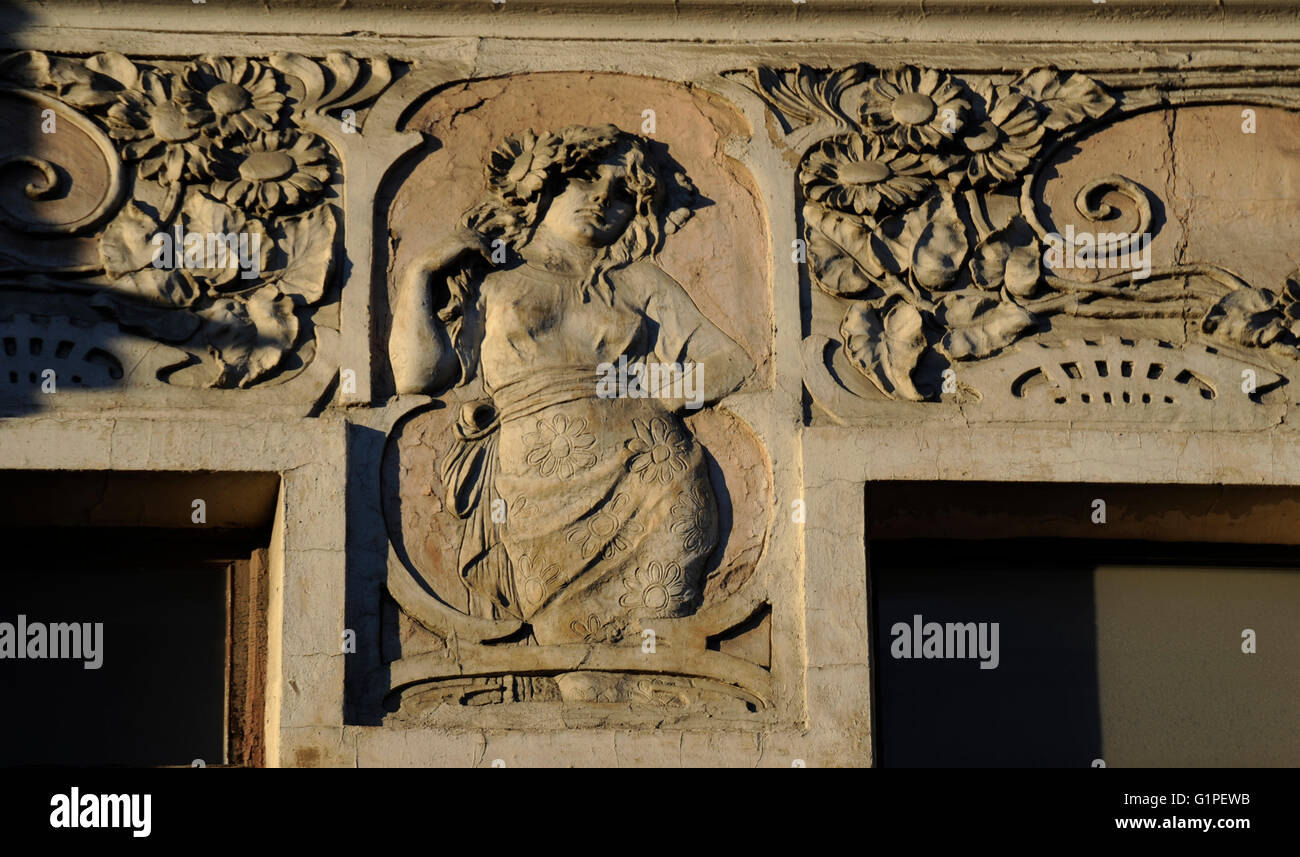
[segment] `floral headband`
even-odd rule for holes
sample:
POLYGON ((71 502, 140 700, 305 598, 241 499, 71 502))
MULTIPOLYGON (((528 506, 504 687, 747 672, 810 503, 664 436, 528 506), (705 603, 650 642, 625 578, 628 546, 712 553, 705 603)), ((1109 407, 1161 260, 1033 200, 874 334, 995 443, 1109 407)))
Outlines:
POLYGON ((622 131, 613 125, 595 126, 572 125, 555 132, 537 134, 530 130, 507 137, 489 156, 486 171, 489 186, 505 203, 535 211, 543 186, 552 178, 570 175, 589 160, 606 152, 622 141, 639 142, 646 156, 647 181, 634 182, 649 191, 650 210, 639 212, 646 216, 655 216, 655 209, 664 211, 664 228, 667 233, 676 232, 692 215, 698 192, 682 170, 665 169, 667 165, 653 155, 648 140, 622 131))

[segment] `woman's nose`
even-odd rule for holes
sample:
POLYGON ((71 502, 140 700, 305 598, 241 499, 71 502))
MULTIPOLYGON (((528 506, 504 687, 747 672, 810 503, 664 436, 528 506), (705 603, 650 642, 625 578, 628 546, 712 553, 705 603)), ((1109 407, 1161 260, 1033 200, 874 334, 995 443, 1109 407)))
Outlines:
POLYGON ((592 202, 603 205, 608 200, 612 181, 611 177, 606 176, 599 179, 592 184, 591 193, 590 197, 592 202))

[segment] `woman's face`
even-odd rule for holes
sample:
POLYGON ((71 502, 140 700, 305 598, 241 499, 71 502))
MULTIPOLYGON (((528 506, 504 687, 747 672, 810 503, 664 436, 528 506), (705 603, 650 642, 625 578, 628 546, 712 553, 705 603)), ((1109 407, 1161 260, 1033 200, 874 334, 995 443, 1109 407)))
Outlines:
POLYGON ((619 164, 602 162, 591 166, 570 176, 563 191, 552 200, 542 223, 553 233, 575 244, 591 247, 608 245, 618 238, 630 221, 635 211, 635 200, 626 183, 626 168, 619 164))

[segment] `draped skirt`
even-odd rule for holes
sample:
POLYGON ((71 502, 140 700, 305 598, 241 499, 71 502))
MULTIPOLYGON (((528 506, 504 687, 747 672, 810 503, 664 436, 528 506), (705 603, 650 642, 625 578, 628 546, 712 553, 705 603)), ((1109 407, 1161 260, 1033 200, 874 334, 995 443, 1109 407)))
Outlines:
POLYGON ((518 389, 497 391, 494 397, 497 420, 484 427, 481 412, 465 411, 458 443, 443 470, 454 511, 468 520, 460 554, 462 574, 467 586, 499 612, 527 620, 538 643, 617 643, 660 618, 686 616, 698 606, 705 564, 717 543, 717 507, 703 452, 681 420, 655 399, 597 398, 592 374, 571 373, 565 378, 536 378, 518 389))

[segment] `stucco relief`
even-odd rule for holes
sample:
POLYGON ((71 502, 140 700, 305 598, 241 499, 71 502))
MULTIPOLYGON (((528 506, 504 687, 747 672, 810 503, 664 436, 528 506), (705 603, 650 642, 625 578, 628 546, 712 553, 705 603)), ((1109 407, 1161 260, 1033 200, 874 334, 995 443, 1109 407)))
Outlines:
MULTIPOLYGON (((0 104, 11 132, 0 153, 0 167, 9 178, 0 197, 0 268, 8 308, 26 309, 0 325, 55 326, 33 338, 100 352, 117 365, 115 385, 242 388, 290 379, 314 358, 316 337, 314 318, 318 307, 336 301, 341 161, 327 137, 357 132, 344 114, 382 92, 393 76, 386 60, 360 62, 340 53, 318 60, 284 52, 263 58, 207 56, 187 61, 133 59, 116 52, 80 58, 25 51, 0 59, 0 104)), ((82 375, 63 375, 64 384, 77 387, 82 375)))
MULTIPOLYGON (((1197 226, 1217 217, 1219 227, 1238 218, 1251 176, 1216 179, 1214 165, 1235 162, 1233 137, 1264 151, 1278 172, 1289 172, 1285 152, 1268 133, 1254 137, 1257 110, 1278 136, 1295 118, 1275 109, 1276 94, 1107 86, 1081 73, 1042 68, 1006 75, 959 75, 924 67, 873 68, 864 64, 836 70, 762 68, 740 75, 782 122, 782 143, 799 154, 797 178, 804 246, 795 249, 813 287, 811 333, 803 344, 808 387, 823 414, 838 422, 862 419, 862 403, 882 399, 994 407, 999 418, 1206 421, 1243 427, 1277 421, 1277 413, 1251 407, 1275 401, 1300 356, 1294 268, 1260 264, 1275 248, 1244 248, 1197 226)), ((1284 194, 1281 206, 1252 210, 1261 225, 1291 213, 1284 194)))
MULTIPOLYGON (((679 281, 664 268, 660 253, 689 230, 695 212, 708 203, 669 144, 611 125, 575 125, 514 130, 482 154, 478 196, 453 228, 396 269, 389 354, 397 394, 434 396, 396 426, 390 438, 385 494, 392 540, 389 587, 401 607, 436 637, 419 656, 409 645, 391 669, 390 687, 402 697, 402 717, 417 718, 444 700, 508 702, 557 701, 753 712, 770 704, 769 658, 727 654, 714 638, 734 632, 769 637, 757 566, 771 508, 771 477, 762 444, 724 404, 737 389, 762 383, 754 357, 692 298, 698 284, 679 281)), ((763 282, 736 282, 732 293, 764 300, 763 282)))

